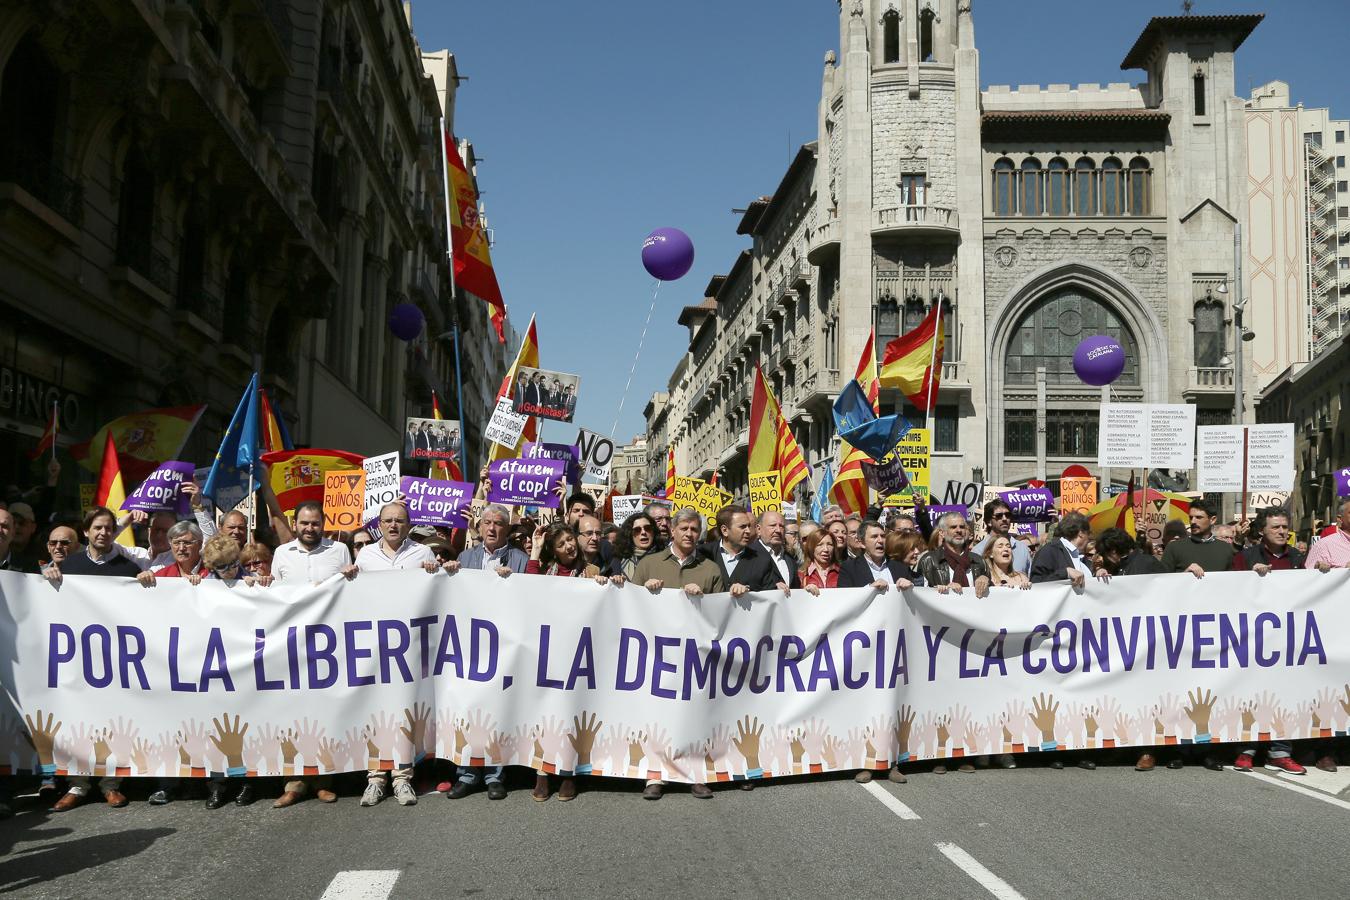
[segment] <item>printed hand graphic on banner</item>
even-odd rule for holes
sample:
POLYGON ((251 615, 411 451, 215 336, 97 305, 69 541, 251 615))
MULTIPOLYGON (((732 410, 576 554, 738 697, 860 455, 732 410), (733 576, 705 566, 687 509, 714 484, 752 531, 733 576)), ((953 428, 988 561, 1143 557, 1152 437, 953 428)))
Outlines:
POLYGON ((143 738, 137 737, 132 744, 130 758, 137 774, 144 776, 154 774, 152 767, 152 754, 155 748, 149 741, 143 738))
POLYGON ((29 744, 37 755, 40 766, 55 766, 54 750, 55 737, 63 724, 58 720, 53 724, 54 714, 49 713, 44 723, 42 710, 38 709, 34 715, 25 714, 24 719, 27 726, 26 738, 29 744))
POLYGON ((139 729, 135 728, 131 722, 120 717, 114 721, 110 719, 108 725, 108 740, 117 766, 128 767, 132 766, 132 758, 136 743, 136 739, 139 735, 139 729))
POLYGON ((1244 737, 1250 735, 1254 728, 1256 719, 1255 716, 1256 705, 1254 701, 1245 701, 1240 704, 1241 718, 1241 733, 1244 737))
POLYGON ((875 749, 870 740, 870 728, 853 728, 846 733, 844 744, 846 751, 846 757, 844 761, 849 766, 859 768, 869 768, 872 764, 871 760, 875 759, 875 749))
MULTIPOLYGON (((241 723, 241 716, 236 714, 232 723, 227 711, 222 718, 212 720, 216 733, 210 738, 216 748, 225 758, 224 771, 245 769, 243 756, 244 738, 249 728, 249 724, 245 722, 241 723)), ((307 761, 313 758, 307 755, 307 761)))
POLYGON ((193 719, 182 722, 179 734, 180 748, 186 751, 191 766, 197 768, 205 768, 207 764, 207 736, 205 725, 193 719))
POLYGON ((108 729, 95 729, 93 733, 94 737, 94 747, 95 769, 106 769, 107 762, 111 755, 111 748, 107 741, 108 735, 108 729))
POLYGON ((896 753, 893 758, 898 760, 911 752, 911 738, 916 715, 912 708, 907 705, 902 705, 898 711, 894 720, 894 733, 896 753))
POLYGON ((799 771, 802 764, 802 760, 805 754, 805 746, 802 740, 804 730, 799 727, 794 729, 789 729, 788 734, 790 739, 789 743, 791 754, 791 763, 792 771, 799 771))
POLYGON ((276 774, 281 771, 278 764, 279 744, 278 732, 274 724, 269 723, 255 728, 244 744, 244 764, 249 771, 259 774, 276 774))
POLYGON ((595 747, 597 734, 603 725, 596 714, 592 714, 587 718, 587 712, 583 710, 579 716, 573 718, 573 728, 567 736, 575 758, 575 763, 571 768, 575 769, 580 767, 593 765, 592 758, 595 747))
POLYGON ((295 734, 294 730, 279 731, 278 740, 281 753, 283 772, 294 767, 299 751, 295 741, 295 734))
POLYGON ((671 768, 669 736, 666 731, 657 724, 653 723, 647 727, 643 733, 642 742, 642 748, 647 761, 647 768, 652 771, 665 771, 671 768))
POLYGON ((725 725, 719 724, 714 729, 711 736, 704 740, 702 748, 704 759, 705 772, 710 778, 720 772, 725 773, 730 771, 730 761, 731 733, 725 725))
POLYGON ((436 711, 433 730, 435 731, 437 752, 444 758, 456 763, 461 762, 454 750, 454 742, 456 735, 456 714, 450 708, 441 708, 436 711))
POLYGON ((828 735, 825 741, 822 752, 822 759, 826 768, 832 770, 838 767, 840 756, 840 752, 843 748, 841 741, 835 735, 828 735))
POLYGON ((936 743, 933 755, 941 757, 948 756, 947 747, 951 732, 949 727, 951 720, 951 715, 945 713, 934 718, 936 726, 936 743))
POLYGON ((966 736, 970 730, 971 718, 969 708, 958 704, 951 711, 949 717, 948 731, 953 742, 952 746, 953 754, 959 745, 967 755, 974 752, 966 741, 966 736))
POLYGON ((1177 738, 1181 732, 1181 725, 1186 716, 1182 710, 1183 703, 1177 695, 1169 693, 1161 697, 1157 705, 1158 710, 1157 717, 1164 727, 1164 738, 1177 738))
POLYGON ((1226 697, 1222 703, 1217 704, 1210 716, 1210 725, 1212 737, 1227 742, 1231 742, 1239 740, 1239 732, 1242 711, 1238 701, 1232 697, 1226 697))
POLYGON ((1124 712, 1117 712, 1112 724, 1114 737, 1118 745, 1122 746, 1136 743, 1139 736, 1134 727, 1134 719, 1124 712))
POLYGON ((1094 718, 1098 726, 1098 732, 1103 740, 1110 738, 1115 739, 1118 744, 1121 742, 1114 729, 1115 722, 1120 710, 1115 698, 1108 696, 1103 696, 1094 700, 1093 705, 1096 711, 1094 718))
POLYGON ((1272 731, 1273 721, 1276 710, 1276 699, 1274 695, 1267 691, 1258 696, 1255 700, 1255 707, 1253 712, 1258 733, 1268 734, 1272 731))
POLYGON ((966 725, 960 737, 965 755, 979 755, 984 749, 983 726, 971 723, 966 725))
MULTIPOLYGON (((406 742, 411 746, 410 760, 417 760, 434 749, 434 742, 429 740, 428 731, 430 730, 431 708, 429 704, 418 702, 410 709, 405 708, 403 712, 407 725, 399 729, 406 742)), ((478 746, 485 750, 488 736, 484 733, 478 746)))
MULTIPOLYGON (((466 727, 464 731, 470 758, 487 758, 489 745, 495 724, 492 718, 481 710, 475 710, 465 721, 466 727)), ((410 733, 405 729, 405 736, 410 733)))
POLYGON ((931 712, 925 714, 924 718, 920 720, 916 731, 918 755, 925 758, 936 758, 939 754, 939 741, 938 718, 931 712))
POLYGON ((760 751, 762 762, 767 763, 772 773, 787 773, 791 771, 791 754, 789 733, 787 728, 781 724, 776 726, 766 734, 760 744, 760 751))
POLYGON ((823 757, 824 748, 828 732, 824 722, 814 717, 806 723, 803 729, 801 741, 813 763, 820 763, 823 757))
POLYGON ((381 711, 378 715, 372 713, 370 723, 367 727, 367 740, 377 749, 370 759, 387 760, 398 762, 409 762, 406 756, 401 760, 397 759, 398 745, 401 739, 399 718, 381 711))
POLYGON ((1316 696, 1312 704, 1314 714, 1318 720, 1314 727, 1319 729, 1332 728, 1334 723, 1338 718, 1336 693, 1330 688, 1323 688, 1316 696))
POLYGON ((1025 703, 1019 700, 1013 700, 1008 703, 1006 710, 1002 717, 1003 733, 1004 743, 1027 744, 1026 736, 1033 733, 1025 703))
POLYGON ((0 765, 10 765, 13 772, 22 769, 27 770, 32 768, 33 751, 24 725, 19 719, 0 715, 0 765))
POLYGON ((623 773, 628 763, 628 754, 629 746, 625 733, 620 726, 611 724, 607 729, 602 744, 604 751, 600 757, 608 761, 605 767, 606 772, 623 773))
POLYGON ((1272 708, 1271 717, 1271 736, 1278 738, 1286 738, 1292 736, 1288 730, 1288 724, 1291 718, 1291 714, 1283 707, 1278 705, 1272 708))
POLYGON ((168 776, 176 775, 178 765, 188 765, 181 759, 178 740, 176 734, 169 732, 162 732, 151 747, 152 757, 152 763, 160 774, 168 776))
POLYGON ((545 763, 559 764, 561 753, 567 734, 565 720, 550 715, 546 720, 540 723, 537 744, 542 751, 541 757, 545 763))
POLYGON ((318 754, 318 762, 323 772, 330 773, 337 771, 337 760, 342 751, 342 745, 335 739, 325 736, 319 741, 318 754))
POLYGON ((1350 684, 1344 685, 1344 700, 1338 701, 1341 708, 1340 718, 1337 723, 1338 727, 1343 730, 1347 728, 1347 723, 1350 723, 1350 684))
POLYGON ((317 721, 311 722, 307 717, 293 722, 293 741, 300 757, 303 761, 303 765, 313 766, 318 765, 318 755, 320 742, 326 730, 321 728, 317 721))
POLYGON ((1212 712, 1217 699, 1212 692, 1207 690, 1203 691, 1197 687, 1196 691, 1186 693, 1190 704, 1183 710, 1194 726, 1195 734, 1210 734, 1212 712))
POLYGON ((744 720, 737 722, 737 736, 732 742, 745 761, 747 772, 761 769, 760 750, 760 739, 764 730, 757 717, 753 718, 747 715, 744 720))
POLYGON ((1056 733, 1056 715, 1060 704, 1054 700, 1053 695, 1040 694, 1032 700, 1032 710, 1029 715, 1031 721, 1038 731, 1043 746, 1057 744, 1056 733))
POLYGON ((91 769, 91 759, 93 752, 93 736, 86 725, 82 724, 67 731, 68 736, 55 746, 56 764, 59 769, 74 773, 83 772, 88 773, 91 769))

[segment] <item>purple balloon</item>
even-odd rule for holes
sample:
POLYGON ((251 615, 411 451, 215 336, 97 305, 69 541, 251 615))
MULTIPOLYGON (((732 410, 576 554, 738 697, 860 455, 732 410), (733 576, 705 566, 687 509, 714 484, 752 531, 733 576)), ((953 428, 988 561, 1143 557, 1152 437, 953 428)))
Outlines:
POLYGON ((659 228, 651 233, 644 241, 641 254, 644 267, 654 277, 663 281, 672 281, 683 277, 692 266, 694 259, 694 249, 691 239, 681 230, 674 228, 659 228))
POLYGON ((423 327, 424 317, 419 307, 411 303, 402 303, 395 306, 390 313, 388 319, 388 325, 392 333, 402 341, 411 341, 419 335, 423 327))
POLYGON ((1077 345, 1073 358, 1073 366, 1076 373, 1083 382, 1095 386, 1102 386, 1110 384, 1122 374, 1126 363, 1125 351, 1117 340, 1109 336, 1099 335, 1086 338, 1077 345))

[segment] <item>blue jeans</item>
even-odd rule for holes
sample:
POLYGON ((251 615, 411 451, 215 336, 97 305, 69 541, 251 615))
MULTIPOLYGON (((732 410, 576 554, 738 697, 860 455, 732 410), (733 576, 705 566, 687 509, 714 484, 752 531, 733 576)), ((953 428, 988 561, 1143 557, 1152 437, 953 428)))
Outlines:
MULTIPOLYGON (((1267 756, 1274 759, 1283 758, 1290 757, 1292 748, 1290 744, 1286 742, 1275 741, 1270 743, 1267 756)), ((1243 754, 1254 755, 1256 750, 1252 747, 1248 747, 1242 751, 1243 754)))
POLYGON ((472 786, 482 781, 488 784, 501 783, 504 766, 480 767, 471 767, 461 766, 458 782, 472 786))

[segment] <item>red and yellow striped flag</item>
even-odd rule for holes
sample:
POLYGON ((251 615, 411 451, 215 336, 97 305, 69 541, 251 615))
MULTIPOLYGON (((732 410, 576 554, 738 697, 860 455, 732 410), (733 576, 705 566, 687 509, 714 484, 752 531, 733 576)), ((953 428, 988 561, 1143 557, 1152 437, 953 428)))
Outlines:
MULTIPOLYGON (((95 493, 95 504, 106 508, 120 516, 123 505, 127 500, 117 452, 111 432, 106 433, 98 483, 95 493)), ((115 542, 127 547, 135 547, 132 529, 128 528, 119 532, 115 542)))
MULTIPOLYGON (((433 479, 452 481, 464 481, 458 459, 434 460, 430 468, 429 477, 433 479)), ((443 416, 440 409, 437 394, 433 389, 432 394, 432 411, 434 420, 442 420, 443 416)))
MULTIPOLYGON (((497 394, 498 400, 509 395, 519 367, 535 368, 539 367, 539 351, 535 319, 532 316, 523 341, 516 357, 505 376, 497 394)), ((517 457, 524 442, 537 441, 538 426, 536 417, 528 417, 521 438, 516 447, 510 448, 492 442, 488 461, 495 461, 517 457)))
POLYGON ((444 159, 447 178, 447 197, 449 208, 454 279, 457 286, 487 302, 491 308, 490 316, 500 343, 505 343, 505 327, 506 309, 491 259, 488 237, 479 216, 477 191, 452 134, 444 130, 444 159))
MULTIPOLYGON (((869 461, 872 457, 841 440, 839 450, 839 463, 834 483, 830 492, 830 499, 847 514, 865 515, 870 499, 870 491, 860 464, 864 461, 869 461)), ((873 413, 879 415, 879 395, 880 385, 877 375, 877 363, 875 353, 874 334, 870 332, 856 370, 855 379, 862 388, 872 407, 873 413)))
POLYGON ((791 499, 794 486, 806 478, 807 468, 804 457, 758 364, 757 363, 752 398, 749 433, 748 472, 779 471, 781 496, 785 499, 791 499))
POLYGON ((939 384, 944 348, 944 334, 941 303, 934 303, 928 315, 915 329, 889 342, 886 346, 880 372, 881 387, 900 389, 915 408, 921 411, 928 411, 935 400, 939 384))
POLYGON ((675 454, 673 445, 669 445, 668 449, 665 482, 665 497, 668 499, 674 499, 676 474, 675 454))

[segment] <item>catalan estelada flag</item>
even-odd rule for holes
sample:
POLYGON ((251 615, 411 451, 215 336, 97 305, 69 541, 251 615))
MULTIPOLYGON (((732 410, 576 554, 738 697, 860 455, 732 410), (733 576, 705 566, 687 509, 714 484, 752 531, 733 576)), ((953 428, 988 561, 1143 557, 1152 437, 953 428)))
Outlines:
MULTIPOLYGON (((535 320, 532 316, 523 341, 515 359, 505 376, 497 394, 497 401, 509 395, 517 372, 520 367, 535 368, 539 367, 539 350, 535 320)), ((538 428, 537 419, 531 415, 527 420, 520 440, 515 448, 509 448, 492 442, 488 460, 493 461, 517 457, 523 443, 537 440, 538 428)))
MULTIPOLYGON (((111 433, 107 433, 105 438, 98 484, 95 494, 95 504, 109 509, 116 513, 120 512, 126 500, 126 493, 120 469, 118 454, 111 433)), ((133 531, 129 528, 120 531, 116 539, 119 544, 128 547, 135 547, 133 531)))
POLYGON ((916 409, 927 412, 934 405, 939 384, 944 348, 944 334, 941 303, 934 303, 928 315, 915 329, 887 343, 881 365, 880 380, 882 387, 900 389, 916 409))
MULTIPOLYGON (((451 481, 464 481, 459 461, 455 459, 449 460, 433 460, 429 474, 429 478, 451 481)), ((439 404, 436 392, 432 390, 432 411, 434 420, 442 420, 443 416, 439 404)))
POLYGON ((748 472, 779 471, 781 480, 780 484, 781 496, 785 499, 791 498, 794 486, 806 478, 807 467, 802 453, 758 364, 756 364, 749 429, 748 472))
POLYGON ((491 308, 491 319, 500 343, 505 343, 505 327, 506 309, 491 260, 488 238, 479 216, 476 188, 460 154, 457 142, 448 129, 443 129, 443 159, 447 182, 447 198, 449 213, 454 277, 456 285, 487 302, 491 308))
POLYGON ((118 449, 121 472, 131 483, 140 483, 164 461, 177 459, 190 433, 205 409, 205 405, 184 407, 151 409, 128 414, 113 420, 95 432, 90 441, 71 447, 71 454, 83 467, 92 472, 100 471, 101 457, 90 449, 103 447, 109 435, 118 449))
MULTIPOLYGON (((861 463, 872 458, 841 439, 839 449, 837 473, 829 495, 832 502, 840 506, 846 514, 864 515, 869 505, 870 489, 865 480, 861 463)), ((855 371, 855 378, 871 406, 874 414, 879 415, 879 396, 880 384, 877 374, 877 362, 875 353, 874 334, 870 332, 855 371)))
POLYGON ((263 448, 266 452, 272 452, 293 449, 293 444, 283 419, 276 414, 265 389, 259 389, 259 396, 261 408, 261 440, 263 448))
POLYGON ((675 489, 676 469, 674 446, 669 444, 668 448, 665 478, 665 498, 674 498, 675 489))
POLYGON ((260 456, 261 462, 268 466, 270 485, 278 500, 283 513, 289 516, 300 502, 310 500, 322 502, 324 489, 324 473, 334 470, 360 469, 364 460, 361 455, 339 450, 308 448, 265 453, 260 456))

